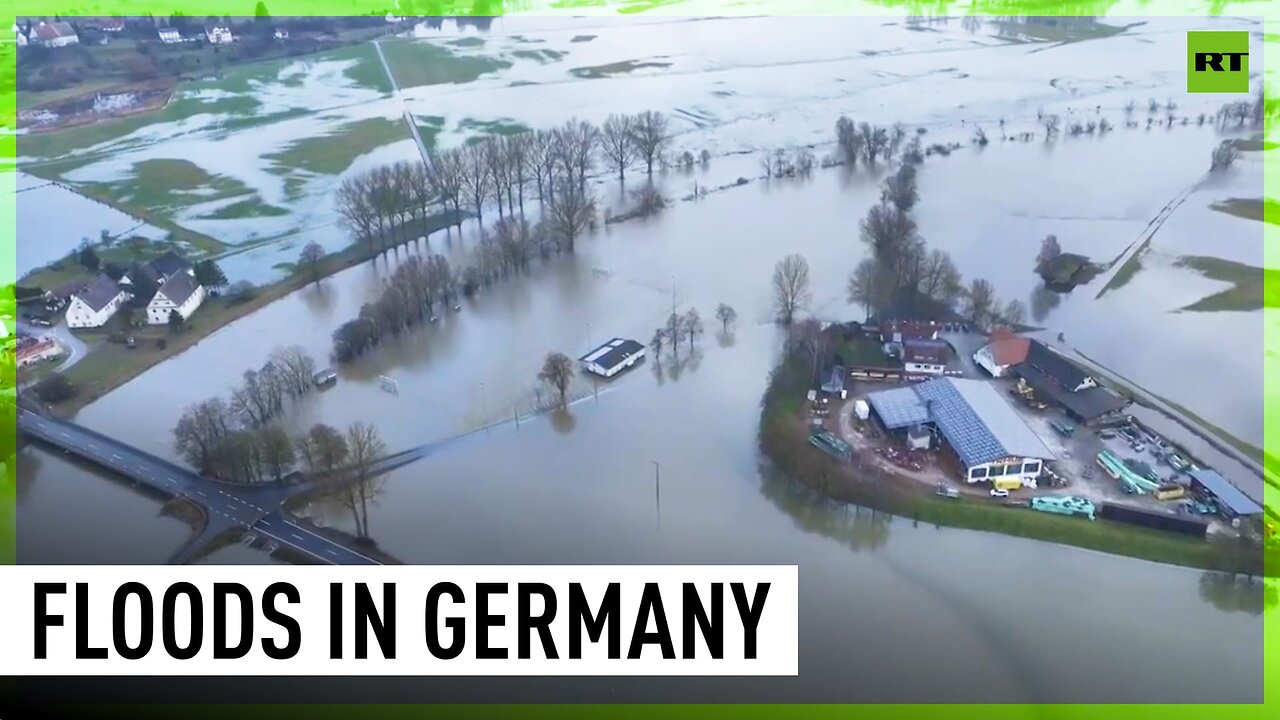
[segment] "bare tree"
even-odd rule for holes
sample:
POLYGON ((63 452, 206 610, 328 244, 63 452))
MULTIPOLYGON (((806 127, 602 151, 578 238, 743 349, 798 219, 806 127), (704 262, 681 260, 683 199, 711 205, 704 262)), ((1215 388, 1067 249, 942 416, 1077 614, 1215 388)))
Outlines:
MULTIPOLYGON (((588 122, 572 119, 554 131, 552 148, 554 161, 563 171, 563 176, 567 181, 567 185, 575 188, 580 192, 586 192, 586 178, 593 166, 597 139, 599 131, 588 122)), ((554 188, 557 193, 562 189, 558 186, 554 188)))
POLYGON ((386 455, 386 447, 373 425, 356 421, 347 429, 346 444, 349 449, 348 478, 344 479, 344 490, 341 494, 342 500, 352 512, 356 527, 357 537, 365 539, 369 538, 368 519, 368 502, 375 497, 381 485, 374 471, 377 462, 386 455))
POLYGON ((633 120, 631 116, 619 114, 610 114, 601 127, 600 138, 600 146, 601 152, 609 166, 617 170, 619 180, 625 180, 625 169, 634 161, 636 154, 636 147, 632 140, 633 128, 633 120))
POLYGON ((1026 320, 1027 311, 1024 303, 1017 299, 1010 299, 1001 310, 999 314, 1002 321, 1006 324, 1012 326, 1018 326, 1023 324, 1026 320))
POLYGON ((728 333, 728 326, 736 320, 737 314, 734 308, 724 303, 720 303, 717 308, 716 313, 716 318, 722 322, 722 331, 728 333))
POLYGON ((561 408, 565 407, 567 403, 567 391, 573 376, 573 362, 568 356, 554 351, 546 356, 542 370, 538 373, 538 379, 554 388, 558 394, 561 408))
POLYGON ((684 336, 685 330, 685 326, 680 315, 673 311, 669 316, 666 322, 665 333, 671 344, 673 355, 678 356, 678 350, 680 341, 684 336))
POLYGON ((474 144, 463 147, 460 166, 461 172, 461 185, 474 210, 477 221, 483 223, 483 208, 490 192, 490 176, 488 169, 485 148, 479 144, 474 144))
POLYGON ((869 257, 863 259, 856 267, 849 277, 847 285, 848 302, 862 306, 866 317, 870 317, 874 312, 878 312, 886 304, 893 289, 892 284, 891 272, 874 258, 869 257))
POLYGON ((299 455, 310 473, 314 475, 324 473, 332 475, 345 465, 351 451, 343 434, 331 426, 323 424, 315 424, 306 435, 295 442, 299 455))
POLYGON ((572 181, 567 179, 560 183, 548 208, 547 223, 558 248, 566 252, 574 252, 576 239, 595 226, 596 220, 596 203, 590 189, 577 185, 572 181))
POLYGON ((313 282, 317 283, 320 278, 319 273, 319 263, 323 258, 325 254, 323 248, 317 243, 313 242, 309 242, 302 250, 299 257, 299 264, 309 267, 312 276, 313 282))
POLYGON ((354 234, 356 239, 369 243, 371 253, 373 239, 378 230, 378 212, 372 205, 369 179, 366 173, 345 178, 335 193, 335 207, 338 213, 340 224, 354 234))
POLYGON ((316 372, 316 364, 314 358, 301 347, 296 345, 274 350, 271 355, 270 362, 276 369, 288 392, 295 396, 302 395, 310 391, 313 386, 313 378, 316 372))
POLYGON ((1038 254, 1036 258, 1038 268, 1057 258, 1061 253, 1061 249, 1058 241, 1055 235, 1049 234, 1043 240, 1038 254))
POLYGON ((916 180, 917 174, 915 164, 905 163, 899 167, 898 171, 885 179, 882 190, 882 200, 890 203, 902 213, 908 213, 912 210, 919 199, 916 180))
POLYGON ((986 327, 992 318, 996 300, 994 288, 990 282, 981 278, 974 278, 965 294, 965 314, 972 323, 979 328, 986 327))
POLYGON ((660 356, 662 351, 666 336, 665 331, 661 328, 656 329, 652 338, 651 337, 650 345, 654 352, 655 357, 660 356))
POLYGON ((689 338, 691 348, 696 341, 697 337, 704 331, 703 323, 699 314, 695 308, 690 308, 681 319, 684 334, 689 338))
POLYGON ((841 116, 836 123, 836 138, 841 157, 845 164, 851 167, 855 167, 858 159, 862 152, 862 145, 856 123, 847 117, 841 116))
POLYGON ((641 113, 633 118, 631 133, 632 142, 638 155, 645 162, 647 175, 651 177, 655 161, 661 157, 669 142, 668 122, 666 116, 659 112, 650 110, 641 113))
POLYGON ((1057 135, 1059 131, 1061 120, 1059 116, 1055 114, 1053 115, 1046 115, 1041 118, 1041 123, 1044 128, 1046 141, 1057 135))
POLYGON ((286 432, 278 425, 272 424, 260 430, 257 437, 261 457, 263 465, 278 483, 292 469, 297 459, 295 449, 291 440, 286 432))
POLYGON ((1211 172, 1223 171, 1230 168, 1239 157, 1239 151, 1233 140, 1223 140, 1214 150, 1211 157, 1211 172))
POLYGON ((940 302, 949 307, 953 307, 955 302, 963 294, 962 276, 948 253, 935 248, 929 251, 924 257, 922 269, 918 279, 917 290, 924 295, 940 302))
POLYGON ((811 300, 809 267, 807 262, 800 254, 791 254, 779 261, 775 267, 773 281, 775 307, 779 319, 785 324, 791 324, 797 314, 806 309, 811 300))

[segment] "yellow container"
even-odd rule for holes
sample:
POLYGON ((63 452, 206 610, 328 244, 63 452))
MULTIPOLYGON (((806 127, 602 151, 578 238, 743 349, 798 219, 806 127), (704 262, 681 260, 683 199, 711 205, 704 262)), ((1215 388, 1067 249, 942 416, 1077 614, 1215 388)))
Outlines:
POLYGON ((1020 480, 1016 478, 1001 478, 992 480, 992 486, 996 489, 1012 491, 1021 488, 1022 484, 1020 480))

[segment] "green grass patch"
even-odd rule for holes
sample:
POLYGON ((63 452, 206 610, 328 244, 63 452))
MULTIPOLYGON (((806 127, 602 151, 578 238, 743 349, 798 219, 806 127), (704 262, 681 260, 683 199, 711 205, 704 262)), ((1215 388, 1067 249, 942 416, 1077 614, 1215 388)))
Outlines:
POLYGON ((1072 287, 1088 283, 1104 269, 1093 263, 1086 257, 1072 253, 1061 253, 1055 257, 1037 267, 1036 271, 1046 283, 1053 287, 1072 287))
POLYGON ((481 136, 488 135, 514 135, 531 131, 528 126, 518 121, 508 118, 503 118, 492 120, 480 120, 468 118, 459 122, 458 127, 459 131, 472 131, 478 136, 467 139, 469 143, 479 141, 481 136))
POLYGON ((1215 202, 1210 205, 1211 209, 1241 218, 1280 225, 1280 202, 1271 199, 1257 198, 1231 198, 1221 202, 1215 202))
POLYGON ((855 337, 851 339, 839 341, 836 346, 836 352, 845 363, 852 366, 859 366, 893 368, 898 368, 902 367, 901 363, 885 355, 881 343, 876 339, 869 337, 855 337))
POLYGON ((1271 270, 1214 257, 1202 256, 1182 256, 1174 265, 1195 270, 1205 277, 1218 281, 1232 283, 1232 287, 1204 298, 1181 309, 1202 312, 1229 311, 1246 312, 1266 308, 1280 308, 1280 270, 1271 270))
POLYGON ((424 144, 429 148, 434 147, 436 139, 444 127, 446 121, 444 117, 440 116, 414 116, 415 124, 419 134, 424 144))
POLYGON ((444 84, 459 84, 472 82, 485 74, 509 68, 512 62, 493 58, 458 55, 443 45, 419 41, 402 40, 382 43, 383 52, 397 84, 403 88, 444 84))
POLYGON ((538 49, 534 50, 516 50, 511 53, 514 57, 535 61, 544 64, 557 61, 564 57, 569 53, 550 49, 538 49))
POLYGON ((595 66, 589 66, 574 68, 569 71, 574 76, 585 79, 601 79, 619 75, 628 74, 637 70, 647 68, 663 68, 670 67, 671 63, 660 61, 629 60, 595 66))
POLYGON ((370 43, 349 46, 321 56, 321 60, 356 60, 355 64, 344 71, 345 76, 361 87, 372 89, 385 94, 392 93, 392 84, 377 54, 377 49, 370 43))
POLYGON ((136 206, 159 212, 170 213, 190 205, 248 195, 253 192, 239 180, 226 176, 210 174, 195 164, 185 159, 161 158, 134 163, 132 176, 126 180, 111 182, 82 183, 81 186, 96 188, 118 201, 122 207, 136 206))
POLYGON ((1001 38, 1024 42, 1038 42, 1069 43, 1107 38, 1120 34, 1131 28, 1142 23, 1134 23, 1123 26, 1115 26, 1101 23, 1090 17, 1065 17, 1041 16, 996 22, 997 33, 1001 38))
POLYGON ((570 40, 571 43, 578 43, 589 42, 593 40, 598 36, 590 34, 574 35, 570 40))
POLYGON ((1256 135, 1246 139, 1236 139, 1232 141, 1233 146, 1241 152, 1258 152, 1270 150, 1280 146, 1279 144, 1265 140, 1261 135, 1256 135))
POLYGON ((1148 239, 1116 272, 1103 288, 1099 292, 1096 298, 1101 298, 1108 292, 1121 289, 1131 281, 1143 267, 1141 257, 1147 249, 1148 239))
POLYGON ((204 215, 199 216, 199 219, 212 220, 226 220, 250 218, 275 217, 288 215, 290 211, 263 202, 256 193, 253 197, 230 204, 204 215))
MULTIPOLYGON (((204 256, 201 252, 193 253, 190 244, 165 240, 152 240, 136 236, 112 241, 108 244, 101 244, 93 237, 95 251, 103 264, 112 263, 122 266, 127 266, 135 262, 144 262, 171 250, 188 257, 195 255, 204 256)), ((87 270, 75 260, 78 251, 74 251, 68 256, 29 273, 20 281, 23 285, 52 289, 70 282, 92 279, 96 274, 87 270)))
POLYGON ((264 157, 280 167, 296 169, 324 175, 336 175, 346 170, 355 159, 377 148, 409 137, 406 128, 397 120, 388 120, 384 118, 371 118, 342 125, 327 135, 305 138, 295 141, 283 150, 264 157))
POLYGON ((482 47, 485 43, 483 38, 472 36, 445 41, 444 44, 456 47, 470 48, 475 47, 482 47))

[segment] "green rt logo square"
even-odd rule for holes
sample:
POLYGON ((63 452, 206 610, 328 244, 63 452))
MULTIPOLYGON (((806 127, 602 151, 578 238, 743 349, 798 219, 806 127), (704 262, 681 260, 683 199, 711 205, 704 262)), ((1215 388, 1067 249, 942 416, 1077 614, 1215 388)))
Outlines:
POLYGON ((1192 93, 1247 93, 1249 89, 1248 57, 1249 51, 1249 35, 1247 31, 1193 31, 1187 33, 1187 92, 1192 93))

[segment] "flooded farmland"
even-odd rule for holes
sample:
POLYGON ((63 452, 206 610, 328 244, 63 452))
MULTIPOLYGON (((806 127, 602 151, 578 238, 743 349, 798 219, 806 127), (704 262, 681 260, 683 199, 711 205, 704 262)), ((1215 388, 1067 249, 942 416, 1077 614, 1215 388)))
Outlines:
MULTIPOLYGON (((857 223, 879 196, 879 171, 825 168, 806 180, 760 180, 759 151, 809 142, 825 154, 837 115, 924 128, 929 142, 966 142, 974 126, 1034 132, 1038 109, 1121 119, 1126 100, 1176 97, 1184 113, 1213 112, 1212 104, 1181 93, 1178 74, 1155 67, 1165 46, 1178 49, 1187 21, 1153 20, 1113 37, 1060 46, 1010 43, 957 22, 922 33, 889 21, 757 19, 632 24, 506 19, 477 45, 450 51, 509 62, 470 81, 402 85, 399 99, 358 85, 341 67, 324 71, 360 108, 285 119, 262 132, 218 134, 204 128, 113 151, 103 146, 70 180, 125 183, 140 161, 189 158, 209 175, 230 178, 286 213, 263 220, 287 240, 235 256, 249 278, 270 278, 262 266, 295 259, 297 234, 324 234, 331 249, 345 241, 332 216, 331 186, 353 168, 417 155, 412 142, 363 127, 348 162, 272 174, 255 164, 272 149, 360 119, 441 116, 440 146, 463 142, 478 119, 534 127, 656 107, 672 116, 677 148, 713 153, 707 168, 663 172, 659 181, 672 198, 751 177, 751 183, 671 206, 658 217, 605 226, 576 249, 463 302, 461 311, 407 333, 342 370, 336 388, 308 397, 287 420, 293 427, 373 421, 391 450, 433 444, 428 457, 389 476, 368 521, 381 549, 412 563, 795 563, 801 568, 801 675, 764 681, 546 682, 511 687, 512 699, 619 693, 636 700, 656 691, 673 700, 1164 702, 1261 700, 1261 616, 1227 609, 1200 572, 986 533, 943 529, 821 502, 768 476, 755 450, 759 401, 783 338, 771 318, 769 275, 782 255, 800 252, 812 266, 813 315, 826 320, 863 319, 846 300, 846 278, 864 254, 857 223), (537 372, 549 350, 576 356, 612 335, 647 339, 674 306, 708 317, 708 333, 674 360, 666 352, 608 384, 579 380, 568 411, 516 419, 539 395, 537 372), (738 308, 738 323, 725 334, 709 318, 721 301, 738 308), (1125 78, 1104 69, 1114 57, 1139 58, 1125 78), (1133 640, 1099 657, 1097 646, 1120 631, 1133 640), (520 45, 555 50, 534 57, 514 55, 520 45), (289 202, 287 177, 295 175, 301 196, 289 202), (770 37, 767 52, 742 37, 770 37), (661 466, 660 505, 653 470, 661 466)), ((1001 297, 1023 299, 1040 325, 1075 349, 1251 443, 1263 442, 1262 328, 1272 311, 1184 311, 1224 285, 1178 263, 1181 257, 1206 255, 1262 267, 1261 223, 1214 210, 1212 203, 1262 195, 1260 153, 1247 153, 1227 178, 1206 180, 1209 152, 1222 139, 1215 128, 1193 125, 1118 130, 1105 137, 1001 141, 928 158, 921 169, 918 223, 930 245, 951 252, 964 276, 989 278, 1001 297), (1046 301, 1032 270, 1041 237, 1055 233, 1065 249, 1105 263, 1123 254, 1174 199, 1191 191, 1153 236, 1136 274, 1102 294, 1114 273, 1046 301), (1186 382, 1210 373, 1222 382, 1186 382)), ((276 347, 294 344, 327 358, 333 330, 378 294, 390 268, 412 252, 468 253, 478 228, 453 233, 337 274, 237 321, 82 410, 76 421, 173 459, 171 428, 186 405, 229 390, 276 347)), ((32 447, 19 468, 19 546, 23 562, 163 562, 188 532, 155 498, 32 447)), ((254 221, 205 220, 199 229, 233 246, 248 241, 254 221)), ((208 562, 260 562, 264 556, 238 546, 219 551, 208 562)), ((320 504, 308 511, 327 524, 348 527, 346 511, 320 504)), ((608 204, 621 204, 618 184, 600 176, 596 188, 608 204)), ((175 219, 210 212, 185 199, 174 204, 175 219)), ((1210 28, 1248 28, 1246 20, 1200 21, 1210 28)), ((478 689, 423 685, 438 695, 478 689)), ((408 44, 441 40, 423 28, 408 44)))

